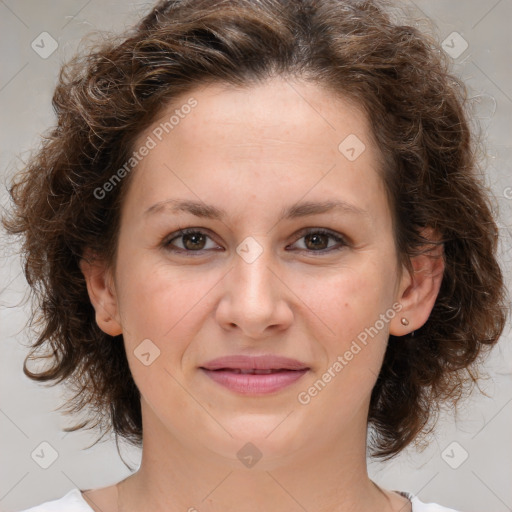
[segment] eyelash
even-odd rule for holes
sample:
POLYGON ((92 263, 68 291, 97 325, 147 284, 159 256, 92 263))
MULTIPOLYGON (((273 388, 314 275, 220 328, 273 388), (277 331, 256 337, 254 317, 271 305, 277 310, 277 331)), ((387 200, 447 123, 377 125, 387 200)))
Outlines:
MULTIPOLYGON (((341 236, 322 228, 309 228, 309 229, 301 231, 297 241, 311 234, 317 234, 327 236, 336 241, 336 243, 341 244, 341 246, 333 249, 333 247, 319 250, 301 249, 298 250, 308 252, 313 254, 318 253, 320 255, 340 250, 344 247, 350 244, 341 236)), ((187 235, 194 234, 206 235, 206 237, 211 238, 207 233, 197 228, 185 228, 187 229, 182 229, 170 235, 162 243, 165 249, 178 253, 185 253, 192 256, 195 253, 200 254, 211 249, 202 249, 196 251, 178 248, 173 248, 172 243, 175 240, 187 235)))

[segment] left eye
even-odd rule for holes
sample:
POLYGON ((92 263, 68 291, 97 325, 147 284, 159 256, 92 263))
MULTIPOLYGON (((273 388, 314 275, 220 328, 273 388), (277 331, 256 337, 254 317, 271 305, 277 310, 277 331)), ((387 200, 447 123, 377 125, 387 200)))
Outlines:
MULTIPOLYGON (((164 246, 168 249, 177 252, 198 252, 204 250, 219 248, 214 243, 212 247, 207 247, 207 240, 211 239, 209 235, 202 231, 197 229, 183 229, 172 235, 164 241, 164 246), (176 246, 173 242, 176 240, 181 240, 181 246, 176 246)), ((335 246, 340 245, 336 249, 340 249, 344 246, 348 245, 342 237, 324 229, 313 229, 302 233, 298 241, 304 239, 305 248, 299 248, 299 250, 304 250, 310 252, 327 252, 335 246), (334 241, 334 244, 329 245, 329 239, 334 241)))
POLYGON ((325 249, 332 249, 333 245, 341 245, 336 249, 340 249, 347 244, 342 237, 331 232, 321 229, 315 229, 304 232, 298 240, 304 239, 306 247, 304 250, 311 252, 329 252, 325 249), (329 245, 329 239, 334 240, 336 243, 330 246, 329 245), (313 249, 308 248, 313 246, 313 249))

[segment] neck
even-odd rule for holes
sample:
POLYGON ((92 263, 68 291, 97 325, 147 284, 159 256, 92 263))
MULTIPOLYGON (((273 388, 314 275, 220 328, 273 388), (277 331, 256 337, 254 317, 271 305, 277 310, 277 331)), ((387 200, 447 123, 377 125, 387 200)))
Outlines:
MULTIPOLYGON (((226 457, 198 441, 190 445, 172 435, 150 411, 146 409, 144 431, 153 433, 144 439, 142 462, 138 471, 118 485, 119 499, 118 512, 131 512, 137 510, 207 512, 224 511, 253 512, 264 510, 280 511, 350 512, 391 511, 389 492, 384 492, 368 478, 366 463, 366 428, 358 424, 348 431, 336 436, 335 441, 326 446, 325 440, 319 439, 307 447, 299 446, 290 454, 272 456, 273 446, 260 440, 262 456, 256 463, 256 449, 243 442, 233 442, 234 446, 246 448, 239 456, 226 457), (242 463, 244 454, 248 464, 242 463)), ((362 420, 367 421, 363 413, 362 420)))

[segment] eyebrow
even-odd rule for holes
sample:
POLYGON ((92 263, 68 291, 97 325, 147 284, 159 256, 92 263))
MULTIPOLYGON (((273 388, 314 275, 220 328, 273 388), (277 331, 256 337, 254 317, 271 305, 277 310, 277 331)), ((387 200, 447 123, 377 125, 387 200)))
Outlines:
MULTIPOLYGON (((226 211, 220 208, 201 202, 189 200, 171 199, 167 199, 154 204, 145 210, 144 217, 166 212, 175 213, 182 212, 186 212, 198 217, 219 220, 223 220, 227 215, 226 211)), ((312 215, 325 213, 337 210, 349 214, 367 215, 368 211, 341 200, 329 200, 321 202, 314 202, 308 201, 295 203, 289 207, 282 210, 280 215, 279 220, 287 220, 312 215)))

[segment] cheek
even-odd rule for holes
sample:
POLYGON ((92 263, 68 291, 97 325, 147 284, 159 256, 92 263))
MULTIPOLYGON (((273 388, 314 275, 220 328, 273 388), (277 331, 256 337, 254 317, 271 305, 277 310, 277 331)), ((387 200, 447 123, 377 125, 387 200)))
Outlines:
POLYGON ((315 293, 316 303, 310 307, 323 321, 316 323, 328 326, 322 332, 326 333, 322 338, 318 337, 324 347, 325 363, 312 384, 313 391, 321 388, 312 410, 317 407, 319 412, 328 404, 331 409, 336 411, 332 417, 341 425, 359 411, 361 406, 367 404, 381 367, 387 345, 390 319, 394 317, 392 288, 393 284, 389 279, 383 279, 382 269, 374 265, 373 270, 365 272, 347 271, 341 276, 331 280, 328 286, 319 287, 315 293), (324 386, 314 384, 319 380, 328 384, 324 386), (383 322, 381 314, 386 318, 383 322))
POLYGON ((342 403, 355 408, 360 401, 371 392, 376 377, 379 373, 387 345, 390 319, 396 314, 392 307, 394 298, 393 291, 395 280, 393 269, 372 260, 363 265, 343 269, 339 276, 330 280, 329 284, 318 287, 315 294, 316 302, 311 308, 328 328, 323 329, 322 343, 325 353, 325 371, 330 371, 337 375, 325 398, 329 396, 341 406, 342 403), (351 397, 345 396, 344 389, 353 389, 351 397), (337 367, 332 366, 338 361, 337 367))
POLYGON ((208 306, 206 294, 216 282, 205 273, 201 276, 194 274, 185 276, 169 266, 141 261, 142 257, 138 260, 127 261, 124 267, 119 266, 119 277, 122 282, 119 292, 120 299, 119 303, 123 321, 124 342, 131 373, 144 399, 155 412, 161 414, 162 404, 173 403, 173 410, 187 411, 191 406, 189 398, 179 383, 183 381, 182 367, 184 355, 201 326, 201 316, 205 314, 208 306))
MULTIPOLYGON (((319 314, 326 325, 329 338, 348 341, 354 337, 367 327, 371 326, 379 319, 379 315, 383 314, 391 307, 393 298, 392 292, 394 283, 382 277, 381 270, 374 266, 366 266, 365 271, 357 271, 353 269, 344 269, 339 276, 330 280, 317 288, 315 294, 315 305, 311 304, 311 309, 319 314)), ((311 291, 306 297, 312 297, 311 291)), ((307 285, 302 292, 306 293, 307 285)))
POLYGON ((153 340, 163 351, 178 353, 185 342, 192 337, 199 324, 198 317, 202 315, 206 306, 208 293, 219 279, 214 273, 196 269, 186 273, 178 268, 155 261, 141 254, 132 258, 123 265, 119 265, 118 274, 121 285, 119 296, 119 304, 123 326, 126 332, 125 341, 131 346, 136 345, 146 338, 153 340))

